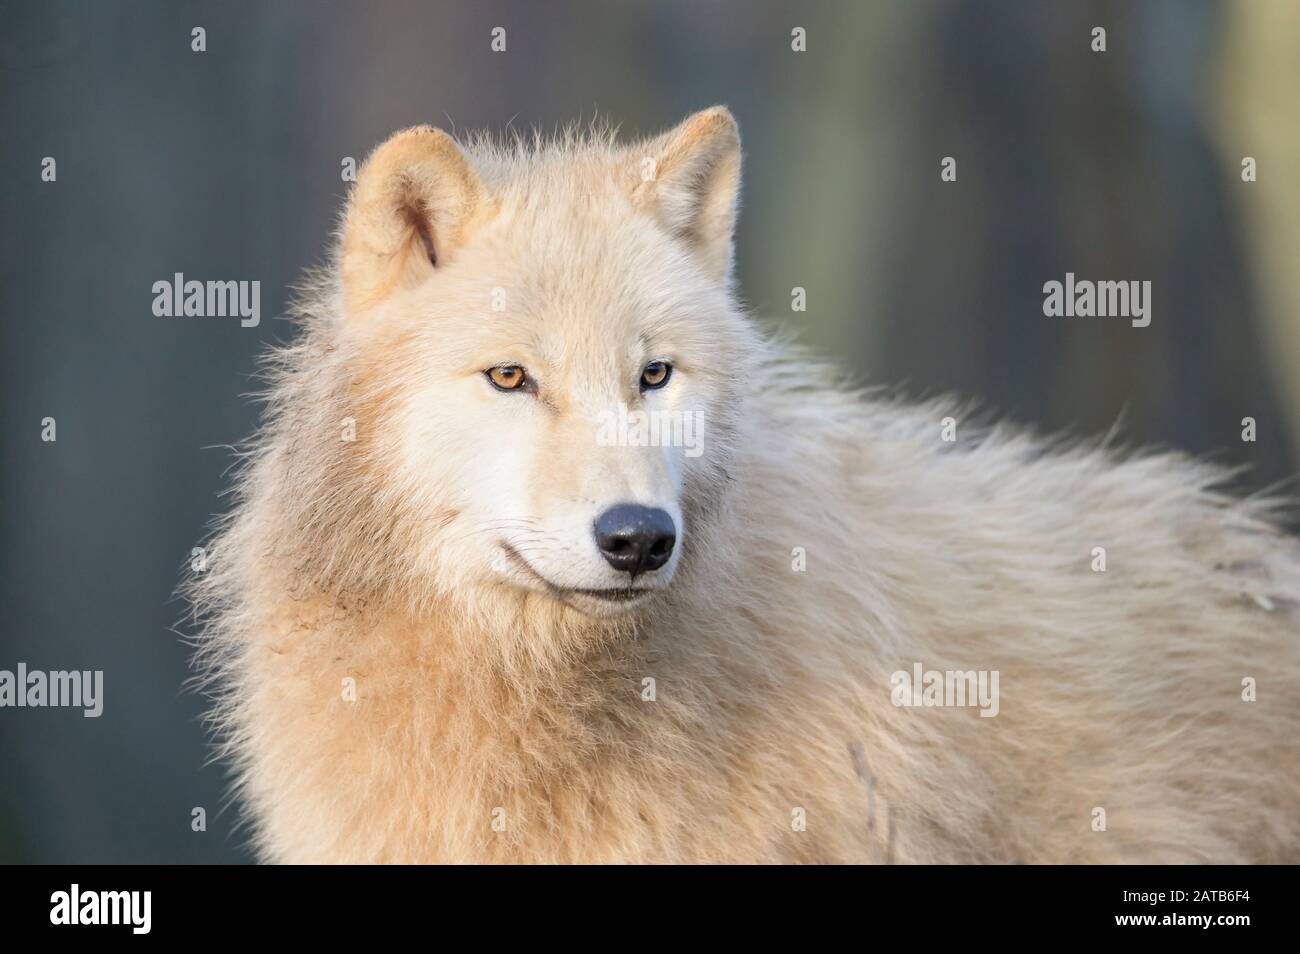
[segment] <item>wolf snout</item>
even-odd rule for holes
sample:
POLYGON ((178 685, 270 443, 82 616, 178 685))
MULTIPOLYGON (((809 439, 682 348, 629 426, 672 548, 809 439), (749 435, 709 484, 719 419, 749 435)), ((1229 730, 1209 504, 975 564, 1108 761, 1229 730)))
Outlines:
POLYGON ((676 529, 672 517, 664 509, 628 504, 608 508, 595 522, 594 529, 596 544, 605 560, 617 571, 628 572, 634 578, 640 573, 659 569, 670 559, 676 540, 676 529))

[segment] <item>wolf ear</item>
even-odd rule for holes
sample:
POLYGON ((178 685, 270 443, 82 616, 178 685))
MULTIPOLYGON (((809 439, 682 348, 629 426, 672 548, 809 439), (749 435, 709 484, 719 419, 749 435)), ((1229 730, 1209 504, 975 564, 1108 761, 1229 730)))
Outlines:
POLYGON ((631 193, 634 203, 652 213, 670 232, 687 242, 696 252, 711 275, 722 281, 729 280, 732 263, 732 240, 738 207, 741 159, 740 141, 737 123, 727 108, 716 106, 693 115, 668 132, 630 150, 631 193))
POLYGON ((398 132, 378 147, 363 165, 349 203, 342 230, 341 267, 345 305, 350 314, 370 308, 397 289, 416 285, 430 276, 463 240, 467 225, 484 196, 484 188, 458 145, 445 132, 423 125, 398 132))

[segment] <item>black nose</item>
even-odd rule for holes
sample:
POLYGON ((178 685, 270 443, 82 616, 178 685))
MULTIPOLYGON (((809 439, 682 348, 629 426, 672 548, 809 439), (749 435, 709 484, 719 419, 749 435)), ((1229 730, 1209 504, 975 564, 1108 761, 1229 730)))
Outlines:
POLYGON ((608 510, 597 519, 594 529, 597 546, 608 563, 617 570, 629 572, 635 578, 636 574, 661 568, 670 558, 676 539, 674 521, 665 510, 637 505, 619 505, 608 510))

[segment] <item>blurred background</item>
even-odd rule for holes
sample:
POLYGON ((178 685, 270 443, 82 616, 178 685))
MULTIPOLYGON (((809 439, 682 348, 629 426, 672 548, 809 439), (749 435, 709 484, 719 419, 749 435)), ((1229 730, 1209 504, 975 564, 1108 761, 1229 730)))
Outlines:
POLYGON ((106 701, 98 720, 69 709, 0 709, 0 862, 248 861, 234 808, 221 813, 226 777, 208 758, 200 699, 183 689, 189 654, 173 629, 184 608, 171 598, 181 565, 222 503, 227 449, 252 431, 257 410, 246 398, 259 351, 293 333, 278 316, 302 268, 321 261, 343 196, 340 168, 401 126, 545 128, 602 114, 630 135, 656 131, 712 103, 728 104, 740 120, 748 162, 737 259, 742 292, 761 319, 848 363, 868 383, 899 384, 916 397, 954 391, 1038 428, 1095 435, 1123 418, 1122 435, 1248 466, 1242 489, 1262 489, 1294 476, 1300 437, 1300 55, 1300 3, 1287 0, 1075 3, 864 0, 833 2, 377 2, 67 3, 0 3, 0 387, 4 444, 0 478, 0 669, 104 669, 106 701), (262 281, 262 323, 153 317, 151 285, 180 271, 190 278, 262 281), (1153 322, 1044 317, 1042 285, 1071 271, 1080 278, 1152 281, 1153 322), (41 442, 42 418, 57 419, 57 443, 41 442), (940 181, 942 158, 957 159, 957 182, 940 181), (807 289, 807 312, 791 312, 793 287, 807 289), (192 808, 207 809, 207 831, 191 831, 192 808), (56 158, 57 181, 41 181, 43 157, 56 158), (1257 441, 1242 442, 1242 418, 1257 420, 1257 441), (1242 158, 1256 160, 1257 182, 1242 182, 1242 158), (206 52, 191 51, 193 27, 206 29, 206 52), (489 49, 496 26, 506 28, 506 51, 489 49), (1092 51, 1095 26, 1106 28, 1106 52, 1092 51), (794 28, 806 30, 806 52, 791 50, 794 28))

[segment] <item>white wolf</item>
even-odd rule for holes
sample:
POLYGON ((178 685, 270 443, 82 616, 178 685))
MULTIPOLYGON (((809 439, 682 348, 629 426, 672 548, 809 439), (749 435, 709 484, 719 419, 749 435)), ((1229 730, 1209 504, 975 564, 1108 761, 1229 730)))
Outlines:
POLYGON ((738 307, 730 283, 741 157, 736 123, 724 108, 711 108, 658 138, 620 147, 608 133, 569 133, 553 141, 460 143, 430 127, 398 132, 368 159, 350 198, 335 259, 303 302, 299 340, 275 356, 265 422, 192 595, 203 624, 199 657, 263 858, 282 862, 1065 862, 1294 861, 1300 848, 1300 553, 1261 504, 1219 492, 1220 472, 1170 453, 1124 458, 1104 448, 1060 448, 1014 430, 962 428, 943 441, 947 405, 909 406, 844 390, 825 368, 782 353, 738 307), (628 411, 703 421, 696 454, 675 440, 598 439, 604 425, 628 411), (954 705, 924 674, 969 682, 973 696, 954 705))

